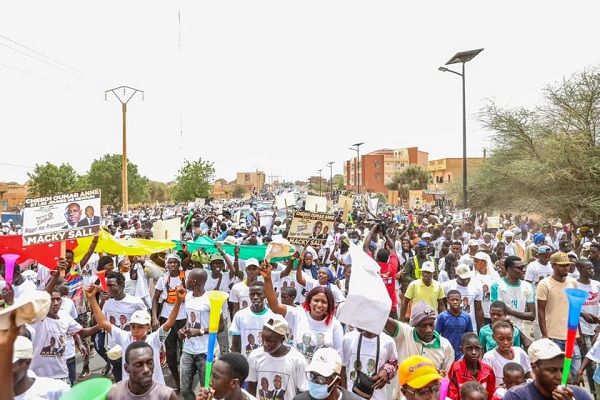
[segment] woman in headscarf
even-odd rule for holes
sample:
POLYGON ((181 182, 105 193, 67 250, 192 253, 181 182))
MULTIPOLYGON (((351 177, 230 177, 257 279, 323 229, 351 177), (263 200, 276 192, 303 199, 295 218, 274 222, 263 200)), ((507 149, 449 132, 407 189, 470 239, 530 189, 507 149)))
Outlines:
POLYGON ((305 287, 307 291, 311 291, 314 288, 319 286, 329 288, 333 295, 336 306, 337 305, 345 300, 345 297, 335 283, 335 277, 330 269, 326 267, 321 267, 318 271, 316 280, 307 274, 303 273, 300 269, 297 269, 296 279, 299 284, 305 287))

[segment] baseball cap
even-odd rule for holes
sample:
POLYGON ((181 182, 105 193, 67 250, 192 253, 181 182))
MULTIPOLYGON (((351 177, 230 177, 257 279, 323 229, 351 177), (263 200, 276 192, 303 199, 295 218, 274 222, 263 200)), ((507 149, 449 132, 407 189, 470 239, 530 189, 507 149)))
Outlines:
POLYGON ((552 249, 549 246, 545 245, 541 245, 538 250, 538 254, 547 254, 552 253, 552 249))
POLYGON ((471 272, 470 267, 464 264, 461 264, 456 267, 455 271, 456 275, 460 277, 462 279, 466 279, 471 278, 471 272))
POLYGON ((479 246, 479 245, 478 241, 474 239, 470 239, 467 244, 469 246, 479 246))
POLYGON ((249 266, 254 266, 259 267, 260 264, 256 258, 250 258, 246 260, 246 268, 251 267, 249 266))
POLYGON ((417 355, 406 358, 400 365, 398 372, 398 379, 401 386, 407 385, 415 389, 420 389, 426 386, 430 383, 442 379, 433 361, 426 357, 417 355))
POLYGON ((428 245, 425 241, 421 240, 417 242, 416 246, 419 248, 424 248, 428 247, 428 245))
POLYGON ((128 324, 149 325, 151 324, 151 317, 149 313, 147 311, 143 310, 136 310, 132 315, 128 324))
POLYGON ((561 240, 559 243, 559 247, 561 251, 568 252, 572 250, 571 244, 569 241, 565 240, 561 240))
POLYGON ((567 254, 559 251, 551 255, 550 262, 551 264, 555 264, 562 265, 571 264, 571 262, 567 254))
POLYGON ((222 257, 221 254, 217 252, 210 255, 210 263, 214 262, 212 261, 216 261, 221 260, 219 261, 224 261, 223 255, 222 257))
POLYGON ((19 360, 24 359, 31 359, 33 356, 33 345, 31 341, 27 338, 23 336, 17 336, 13 345, 13 353, 12 362, 14 363, 19 360))
POLYGON ((236 245, 237 243, 237 238, 234 236, 229 235, 229 236, 226 237, 223 243, 225 244, 232 245, 236 245))
POLYGON ((431 261, 428 261, 424 262, 421 268, 422 271, 425 272, 431 272, 431 273, 435 272, 435 266, 431 261))
POLYGON ((341 223, 339 223, 337 228, 340 229, 344 229, 346 228, 345 224, 341 223))
POLYGON ((433 236, 428 232, 426 232, 422 234, 421 238, 423 239, 427 238, 431 238, 433 236))
POLYGON ((306 368, 306 372, 314 372, 324 377, 328 377, 335 373, 340 374, 342 366, 342 361, 338 351, 332 348, 323 348, 316 350, 311 361, 306 368))
POLYGON ((436 311, 430 305, 424 301, 420 301, 416 304, 415 304, 411 310, 410 325, 414 327, 424 320, 429 318, 433 318, 435 319, 437 315, 436 311))
POLYGON ((528 350, 528 355, 532 364, 540 360, 549 360, 554 358, 565 354, 558 345, 548 338, 545 338, 534 341, 530 346, 528 350))
POLYGON ((283 336, 286 336, 288 331, 288 326, 286 321, 282 319, 276 318, 272 318, 265 322, 263 326, 268 329, 274 332, 283 336))

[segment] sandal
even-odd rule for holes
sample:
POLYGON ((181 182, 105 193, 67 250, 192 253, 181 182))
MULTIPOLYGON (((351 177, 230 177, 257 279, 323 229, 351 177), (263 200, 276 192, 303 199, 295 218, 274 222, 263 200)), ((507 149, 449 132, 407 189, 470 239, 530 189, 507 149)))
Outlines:
POLYGON ((111 365, 110 364, 106 364, 106 366, 102 369, 101 374, 102 376, 106 376, 110 373, 111 369, 111 365))
POLYGON ((86 380, 91 376, 91 371, 89 370, 85 371, 82 371, 82 372, 77 380, 79 382, 86 380))

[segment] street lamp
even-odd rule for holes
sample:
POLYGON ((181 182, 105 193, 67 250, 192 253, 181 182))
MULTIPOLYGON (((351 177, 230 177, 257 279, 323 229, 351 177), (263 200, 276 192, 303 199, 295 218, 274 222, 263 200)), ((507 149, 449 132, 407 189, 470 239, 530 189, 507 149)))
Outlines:
POLYGON ((484 50, 483 48, 456 53, 445 65, 460 63, 462 63, 462 73, 457 72, 444 67, 438 67, 439 71, 452 73, 462 77, 462 89, 463 111, 463 209, 468 208, 467 193, 467 166, 466 143, 466 106, 465 83, 465 63, 471 60, 484 50))
POLYGON ((332 166, 334 163, 333 161, 326 164, 329 166, 330 170, 330 181, 331 195, 332 200, 333 198, 333 188, 332 171, 332 166))
POLYGON ((355 163, 355 168, 354 175, 356 184, 358 188, 357 193, 360 194, 360 167, 359 169, 360 156, 359 147, 365 142, 359 142, 361 143, 356 143, 351 146, 357 147, 356 148, 350 147, 349 149, 357 152, 357 159, 355 163))
POLYGON ((319 196, 323 195, 322 194, 321 186, 322 182, 322 173, 321 175, 322 169, 320 169, 319 171, 318 169, 319 175, 319 196))

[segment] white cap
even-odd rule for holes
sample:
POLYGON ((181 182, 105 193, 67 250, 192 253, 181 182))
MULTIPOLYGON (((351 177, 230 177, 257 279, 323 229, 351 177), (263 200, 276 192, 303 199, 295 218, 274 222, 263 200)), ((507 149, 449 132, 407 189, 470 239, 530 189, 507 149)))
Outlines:
POLYGON ((461 264, 456 267, 455 271, 456 275, 463 279, 471 278, 471 272, 470 268, 466 265, 465 264, 461 264))
POLYGON ((429 272, 434 273, 435 271, 435 266, 431 261, 428 261, 424 262, 421 268, 422 271, 425 272, 429 272))
POLYGON ((338 229, 344 229, 346 228, 345 224, 341 223, 338 224, 338 229))
POLYGON ((132 315, 130 320, 127 324, 149 325, 151 324, 151 317, 149 313, 147 311, 143 310, 136 310, 132 315))
POLYGON ((421 238, 423 239, 427 238, 431 238, 433 236, 428 232, 426 232, 422 234, 421 238))
POLYGON ((556 343, 549 339, 545 338, 534 341, 530 346, 528 350, 528 355, 530 359, 531 363, 535 363, 540 360, 549 360, 554 358, 565 354, 556 343))
POLYGON ((306 368, 306 372, 314 372, 324 377, 329 377, 335 373, 340 374, 342 366, 342 361, 338 351, 332 348, 320 348, 313 355, 312 361, 310 363, 306 368))
POLYGON ((260 265, 257 259, 255 258, 251 258, 247 259, 245 264, 247 269, 250 266, 254 266, 259 267, 260 265))
POLYGON ((12 362, 14 363, 19 360, 24 359, 31 359, 33 356, 33 345, 31 341, 27 338, 23 336, 17 336, 14 343, 13 348, 13 353, 12 362))
POLYGON ((467 244, 469 246, 479 246, 479 244, 477 240, 475 239, 470 239, 467 244))

